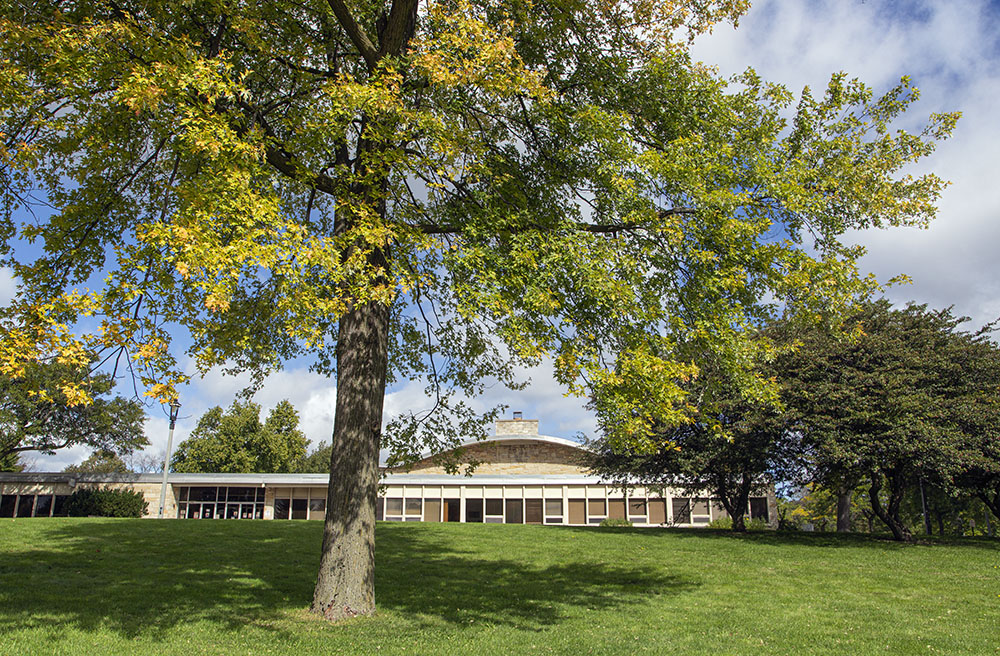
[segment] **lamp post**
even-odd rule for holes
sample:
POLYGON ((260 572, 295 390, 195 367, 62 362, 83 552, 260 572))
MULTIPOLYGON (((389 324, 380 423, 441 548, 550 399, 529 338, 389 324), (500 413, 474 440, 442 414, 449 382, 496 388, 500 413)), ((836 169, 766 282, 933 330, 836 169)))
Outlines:
POLYGON ((163 519, 168 478, 169 462, 175 426, 179 410, 181 405, 176 398, 169 403, 170 411, 170 417, 168 441, 164 464, 159 507, 159 518, 163 519))

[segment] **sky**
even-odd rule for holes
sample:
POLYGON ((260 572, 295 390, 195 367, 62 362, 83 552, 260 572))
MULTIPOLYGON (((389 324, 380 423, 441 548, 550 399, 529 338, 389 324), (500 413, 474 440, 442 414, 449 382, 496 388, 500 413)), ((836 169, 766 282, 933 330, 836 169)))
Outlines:
MULTIPOLYGON (((938 308, 953 306, 956 314, 970 317, 969 329, 1000 317, 1000 185, 995 151, 1000 141, 1000 113, 995 105, 1000 96, 1000 6, 988 2, 844 0, 833 1, 757 1, 736 30, 724 25, 694 43, 694 55, 727 77, 752 67, 767 80, 783 83, 795 93, 807 85, 820 94, 832 73, 843 71, 884 93, 907 74, 922 93, 901 127, 915 129, 931 112, 962 111, 955 135, 911 172, 932 171, 951 182, 939 204, 938 219, 927 229, 895 229, 854 233, 848 239, 868 248, 860 266, 885 280, 902 273, 911 277, 912 284, 890 288, 886 295, 895 303, 919 302, 938 308)), ((595 436, 596 422, 579 398, 565 396, 548 366, 525 372, 533 381, 526 391, 489 390, 478 403, 482 409, 501 403, 529 418, 539 419, 541 433, 573 439, 580 435, 595 436)), ((336 388, 333 381, 296 365, 270 377, 255 398, 266 410, 288 398, 300 413, 300 425, 314 447, 331 436, 336 388)), ((180 391, 182 406, 173 445, 186 438, 203 412, 216 405, 228 407, 245 382, 213 372, 180 391)), ((419 383, 390 388, 385 405, 386 418, 401 410, 430 407, 419 383)), ((28 460, 35 471, 57 471, 88 456, 87 448, 78 448, 28 460)), ((165 452, 168 429, 163 409, 150 407, 146 430, 152 455, 165 452)), ((0 302, 6 302, 15 291, 9 273, 0 269, 0 302)))

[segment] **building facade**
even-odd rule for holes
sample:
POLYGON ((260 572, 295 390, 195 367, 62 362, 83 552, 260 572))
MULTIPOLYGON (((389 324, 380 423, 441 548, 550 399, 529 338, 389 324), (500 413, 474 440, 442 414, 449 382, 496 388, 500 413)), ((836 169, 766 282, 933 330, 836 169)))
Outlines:
MULTIPOLYGON (((539 434, 537 420, 498 420, 496 435, 484 441, 462 445, 450 461, 478 463, 471 476, 449 473, 443 457, 427 454, 407 470, 385 470, 376 507, 377 520, 488 523, 527 523, 557 525, 596 525, 607 519, 626 519, 639 526, 700 526, 727 515, 722 505, 707 497, 685 495, 679 490, 636 487, 623 491, 587 473, 583 465, 584 447, 569 440, 539 434)), ((328 474, 170 474, 163 516, 170 518, 195 519, 322 519, 325 513, 328 474)), ((59 516, 67 497, 80 487, 106 487, 134 489, 142 493, 149 506, 149 516, 158 516, 162 474, 117 475, 91 475, 56 473, 0 473, 0 517, 59 516)), ((751 516, 772 523, 777 520, 773 487, 751 499, 751 516)))

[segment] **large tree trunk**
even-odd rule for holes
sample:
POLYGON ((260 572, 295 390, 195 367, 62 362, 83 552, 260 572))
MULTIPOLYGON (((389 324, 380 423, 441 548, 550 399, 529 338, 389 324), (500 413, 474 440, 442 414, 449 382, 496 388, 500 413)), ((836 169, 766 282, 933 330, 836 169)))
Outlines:
POLYGON ((845 487, 840 487, 837 492, 837 501, 836 514, 837 518, 836 531, 840 533, 846 532, 850 532, 852 527, 851 520, 851 502, 853 490, 845 487))
POLYGON ((900 507, 904 490, 899 476, 889 475, 889 501, 884 507, 879 496, 882 486, 882 474, 874 473, 870 476, 871 486, 868 493, 874 514, 889 528, 895 540, 907 542, 912 541, 912 535, 899 516, 900 507))
POLYGON ((389 308, 379 304, 370 303, 346 313, 340 320, 337 350, 337 398, 330 475, 320 568, 311 609, 334 621, 374 612, 374 546, 375 506, 377 495, 379 446, 386 379, 389 308))

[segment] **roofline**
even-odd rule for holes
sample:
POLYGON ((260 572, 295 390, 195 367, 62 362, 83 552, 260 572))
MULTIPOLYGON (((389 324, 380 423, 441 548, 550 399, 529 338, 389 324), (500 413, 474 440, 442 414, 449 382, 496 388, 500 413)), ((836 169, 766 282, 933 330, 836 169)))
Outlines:
MULTIPOLYGON (((472 486, 495 485, 559 485, 612 484, 601 481, 597 476, 582 474, 525 475, 521 474, 495 475, 475 475, 421 474, 385 472, 379 481, 379 485, 453 485, 472 486)), ((322 473, 171 473, 168 480, 170 485, 223 485, 228 484, 248 486, 327 486, 330 475, 322 473)), ((68 484, 72 486, 81 483, 162 483, 162 474, 84 474, 49 472, 28 472, 24 473, 0 473, 0 483, 26 484, 68 484)))

